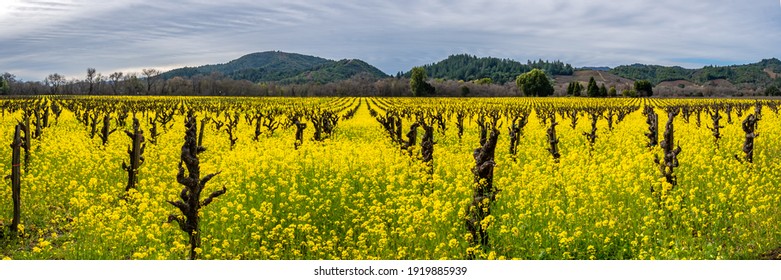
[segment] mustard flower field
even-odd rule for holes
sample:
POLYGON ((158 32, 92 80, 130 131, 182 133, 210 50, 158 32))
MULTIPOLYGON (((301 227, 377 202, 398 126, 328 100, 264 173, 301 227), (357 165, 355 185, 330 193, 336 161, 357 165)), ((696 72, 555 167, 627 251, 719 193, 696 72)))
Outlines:
POLYGON ((724 99, 454 98, 283 98, 185 97, 47 97, 0 100, 0 168, 5 179, 0 181, 0 259, 148 259, 359 260, 434 259, 776 259, 781 241, 781 121, 776 100, 724 99))

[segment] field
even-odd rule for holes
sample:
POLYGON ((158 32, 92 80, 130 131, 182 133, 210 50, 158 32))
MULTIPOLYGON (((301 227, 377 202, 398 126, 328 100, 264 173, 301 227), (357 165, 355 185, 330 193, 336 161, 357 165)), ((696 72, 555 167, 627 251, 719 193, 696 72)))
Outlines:
POLYGON ((768 253, 781 246, 781 120, 774 100, 514 98, 444 99, 382 98, 52 97, 0 100, 0 168, 7 179, 0 181, 0 259, 567 259, 753 259, 777 257, 768 253), (20 222, 15 226, 12 181, 20 181, 20 222), (142 131, 143 139, 133 148, 133 136, 142 131), (135 116, 139 132, 132 129, 135 116), (14 140, 17 126, 21 134, 14 140))

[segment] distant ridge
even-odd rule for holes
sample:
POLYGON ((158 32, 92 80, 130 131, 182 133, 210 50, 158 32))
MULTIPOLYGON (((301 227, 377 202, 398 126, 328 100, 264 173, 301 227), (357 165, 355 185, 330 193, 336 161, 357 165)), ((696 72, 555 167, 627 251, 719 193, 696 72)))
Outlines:
POLYGON ((385 73, 370 64, 357 59, 348 59, 336 61, 313 56, 294 53, 288 53, 277 51, 268 51, 248 54, 226 63, 174 69, 160 75, 165 79, 176 77, 190 78, 197 75, 207 76, 216 73, 237 80, 248 80, 254 82, 277 82, 285 84, 292 83, 326 83, 348 79, 356 75, 376 79, 387 77, 385 73))
MULTIPOLYGON (((603 73, 609 73, 621 78, 631 80, 649 80, 652 84, 657 85, 668 82, 684 81, 699 85, 719 83, 723 81, 733 85, 745 85, 741 87, 765 87, 772 84, 781 84, 781 60, 774 58, 761 60, 760 62, 742 65, 722 66, 708 66, 697 69, 689 69, 678 66, 667 66, 636 64, 618 66, 613 68, 602 66, 593 66, 574 68, 569 64, 559 61, 546 61, 540 60, 523 63, 509 59, 482 57, 466 54, 457 54, 435 63, 422 65, 430 78, 437 79, 463 81, 488 80, 492 83, 501 84, 514 81, 517 76, 536 68, 544 70, 549 76, 571 76, 577 72, 586 71, 597 71, 603 73)), ((314 83, 323 84, 355 78, 375 80, 390 77, 379 69, 359 59, 344 59, 336 61, 309 55, 276 51, 267 51, 248 54, 226 63, 179 68, 161 74, 162 78, 169 79, 177 76, 187 78, 199 75, 207 76, 215 73, 236 80, 248 80, 255 83, 272 82, 283 84, 299 84, 314 83)), ((396 74, 408 77, 409 73, 401 73, 396 74)))
POLYGON ((536 61, 529 61, 525 64, 509 59, 504 59, 489 57, 478 57, 467 54, 460 54, 456 55, 452 55, 441 61, 435 63, 422 66, 430 77, 435 78, 454 80, 462 80, 466 81, 490 78, 492 82, 502 84, 509 81, 514 81, 518 75, 529 71, 535 68, 543 70, 549 75, 572 75, 573 69, 571 65, 558 61, 549 62, 540 60, 536 61))
POLYGON ((781 73, 781 61, 775 58, 761 60, 760 62, 742 65, 722 66, 707 66, 697 69, 689 69, 678 66, 667 66, 636 64, 619 66, 610 70, 610 72, 622 77, 634 80, 648 80, 654 84, 657 84, 668 81, 677 81, 681 80, 699 84, 704 84, 714 80, 725 80, 733 84, 750 84, 763 86, 771 83, 779 77, 775 74, 781 73))

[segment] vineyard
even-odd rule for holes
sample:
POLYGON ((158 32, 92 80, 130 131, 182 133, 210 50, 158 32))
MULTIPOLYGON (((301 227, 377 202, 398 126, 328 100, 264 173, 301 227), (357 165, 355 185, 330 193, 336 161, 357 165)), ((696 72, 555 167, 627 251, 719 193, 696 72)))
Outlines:
POLYGON ((0 100, 0 168, 5 179, 0 181, 0 259, 538 259, 747 259, 778 258, 781 245, 781 124, 778 100, 718 99, 453 98, 306 98, 88 97, 50 96, 0 100))

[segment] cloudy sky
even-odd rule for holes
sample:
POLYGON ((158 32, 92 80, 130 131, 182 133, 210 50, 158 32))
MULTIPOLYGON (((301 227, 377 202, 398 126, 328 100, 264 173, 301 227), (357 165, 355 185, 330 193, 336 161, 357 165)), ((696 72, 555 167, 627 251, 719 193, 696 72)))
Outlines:
POLYGON ((694 67, 750 63, 772 57, 781 57, 781 2, 774 0, 537 0, 444 1, 372 0, 310 1, 283 0, 194 0, 190 1, 164 0, 0 0, 0 73, 9 72, 24 80, 41 80, 51 73, 60 73, 69 78, 83 78, 89 66, 106 75, 116 71, 133 72, 145 68, 168 69, 226 62, 248 53, 271 50, 301 53, 332 59, 353 58, 362 59, 389 74, 445 59, 449 54, 465 53, 526 61, 530 59, 558 59, 577 66, 611 66, 639 63, 694 67))

